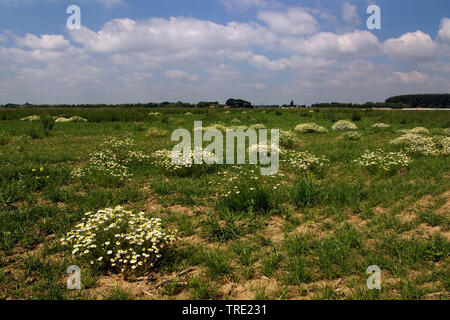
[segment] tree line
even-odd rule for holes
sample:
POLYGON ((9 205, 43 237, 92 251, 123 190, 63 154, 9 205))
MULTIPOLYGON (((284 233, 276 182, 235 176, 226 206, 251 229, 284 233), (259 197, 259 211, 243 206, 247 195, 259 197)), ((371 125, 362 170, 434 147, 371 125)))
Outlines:
POLYGON ((450 94, 414 94, 410 95, 402 95, 389 98, 386 101, 386 103, 398 103, 405 104, 413 108, 423 107, 424 108, 450 108, 450 94))

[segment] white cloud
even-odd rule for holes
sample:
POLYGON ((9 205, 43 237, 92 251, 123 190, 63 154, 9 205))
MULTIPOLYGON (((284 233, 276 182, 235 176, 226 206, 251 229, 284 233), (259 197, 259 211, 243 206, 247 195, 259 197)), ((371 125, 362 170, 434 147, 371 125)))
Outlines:
POLYGON ((407 33, 398 38, 392 39, 385 41, 384 46, 384 52, 393 58, 397 59, 413 61, 427 60, 435 58, 438 51, 438 46, 432 39, 429 35, 419 30, 415 32, 411 33, 407 33))
POLYGON ((208 21, 182 17, 173 17, 169 19, 153 18, 143 21, 136 21, 129 19, 117 19, 107 23, 97 33, 85 27, 80 30, 71 30, 70 33, 74 41, 82 43, 88 51, 104 52, 145 52, 159 55, 195 49, 200 50, 216 50, 246 48, 253 43, 263 45, 276 41, 275 35, 260 25, 253 23, 245 23, 231 22, 223 25, 208 21))
POLYGON ((69 41, 65 39, 62 35, 51 35, 45 34, 38 37, 34 35, 28 33, 23 37, 15 37, 15 43, 21 47, 27 47, 33 49, 40 49, 52 51, 59 51, 67 49, 70 45, 69 41))
POLYGON ((448 18, 444 18, 441 22, 440 30, 439 30, 438 34, 438 38, 445 43, 450 44, 450 19, 448 18))
POLYGON ((164 72, 165 77, 172 80, 184 80, 197 81, 199 80, 199 76, 197 75, 192 75, 184 71, 180 70, 168 70, 164 72))
POLYGON ((397 80, 404 84, 425 84, 431 79, 428 75, 421 73, 417 71, 413 71, 411 72, 393 72, 393 76, 388 80, 395 81, 397 80))
POLYGON ((376 36, 370 32, 357 30, 353 32, 342 34, 337 34, 329 32, 322 32, 314 35, 308 39, 290 38, 283 39, 281 43, 287 49, 315 57, 319 56, 324 57, 351 56, 360 56, 375 55, 379 53, 381 49, 381 46, 376 36))
POLYGON ((350 24, 354 24, 356 25, 361 23, 361 21, 357 12, 357 7, 348 2, 344 2, 341 8, 341 12, 343 20, 350 24))
POLYGON ((318 31, 319 25, 317 21, 314 17, 304 10, 300 8, 292 8, 285 12, 273 11, 258 11, 258 19, 267 23, 270 29, 278 33, 291 35, 295 35, 312 34, 318 31))

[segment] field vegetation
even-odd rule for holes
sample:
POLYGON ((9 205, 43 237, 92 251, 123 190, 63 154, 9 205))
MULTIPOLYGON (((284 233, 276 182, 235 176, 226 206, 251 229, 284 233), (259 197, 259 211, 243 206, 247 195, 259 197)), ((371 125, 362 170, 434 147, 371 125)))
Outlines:
POLYGON ((0 109, 0 299, 409 299, 450 299, 450 179, 449 142, 450 113, 445 111, 389 111, 342 109, 301 109, 297 110, 196 108, 105 108, 93 109, 71 108, 0 109), (172 131, 179 128, 193 129, 194 121, 203 121, 203 126, 222 129, 234 127, 280 129, 281 166, 278 175, 264 177, 254 165, 180 167, 166 162, 164 150, 171 150, 175 143, 170 141, 172 131), (376 264, 382 269, 382 290, 368 290, 366 269, 376 264), (70 265, 81 266, 82 290, 66 289, 67 269, 70 265), (88 122, 53 121, 81 117, 88 122), (39 116, 39 121, 20 121, 29 116, 39 116))

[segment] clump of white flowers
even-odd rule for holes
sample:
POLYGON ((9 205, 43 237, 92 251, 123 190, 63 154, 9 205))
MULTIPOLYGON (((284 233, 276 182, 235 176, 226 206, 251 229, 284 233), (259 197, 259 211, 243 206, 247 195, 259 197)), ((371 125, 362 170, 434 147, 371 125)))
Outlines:
POLYGON ((168 173, 178 175, 186 175, 194 173, 203 173, 209 171, 218 160, 216 155, 206 150, 201 150, 194 148, 193 152, 183 153, 182 150, 177 151, 163 150, 156 151, 152 156, 156 165, 168 173))
POLYGON ((366 151, 361 157, 361 158, 354 161, 364 167, 372 171, 375 171, 379 169, 386 171, 394 171, 403 168, 408 167, 411 160, 405 153, 401 152, 386 152, 380 149, 373 151, 366 151))
POLYGON ((160 129, 156 128, 150 128, 147 132, 146 134, 148 137, 155 138, 163 137, 167 135, 167 131, 165 130, 160 129))
POLYGON ((248 150, 249 154, 256 153, 263 153, 267 155, 273 153, 271 152, 277 153, 281 156, 283 152, 277 145, 273 144, 271 140, 266 140, 268 141, 262 141, 258 144, 254 144, 249 147, 248 150))
POLYGON ((214 124, 212 125, 207 127, 203 127, 202 130, 203 131, 212 130, 210 129, 215 129, 221 131, 226 131, 227 129, 227 127, 221 124, 214 124))
POLYGON ((151 112, 147 115, 152 116, 160 116, 163 115, 159 112, 151 112))
POLYGON ((406 145, 409 152, 419 154, 430 155, 434 156, 445 155, 450 155, 450 137, 440 136, 425 136, 418 134, 413 134, 409 133, 404 135, 390 142, 393 144, 400 145, 406 145))
POLYGON ((87 176, 98 175, 98 174, 110 176, 118 178, 128 178, 132 174, 128 171, 131 166, 142 162, 150 158, 149 156, 140 151, 133 150, 134 142, 131 138, 126 138, 121 140, 116 138, 110 138, 101 145, 101 150, 91 154, 86 166, 74 169, 72 173, 72 177, 82 178, 87 176))
POLYGON ((430 134, 430 132, 427 128, 421 127, 416 127, 412 129, 406 129, 400 130, 397 132, 404 134, 430 134))
POLYGON ((356 125, 352 122, 347 120, 339 120, 333 125, 332 129, 335 131, 345 131, 356 130, 358 129, 356 125))
POLYGON ((31 115, 33 116, 30 116, 20 119, 22 121, 31 121, 29 122, 35 121, 39 121, 41 120, 40 116, 35 115, 31 115))
POLYGON ((140 268, 153 267, 156 260, 160 258, 162 249, 177 240, 176 231, 164 230, 161 224, 161 219, 147 217, 144 212, 134 213, 119 206, 113 209, 109 208, 100 210, 95 213, 88 212, 80 223, 64 237, 60 240, 62 245, 70 247, 73 255, 81 258, 91 264, 123 272, 134 270, 140 268))
POLYGON ((315 170, 319 170, 325 168, 329 164, 329 160, 324 156, 320 157, 313 154, 307 151, 302 152, 289 152, 286 158, 286 162, 290 165, 295 169, 301 171, 315 170))
POLYGON ((266 126, 263 124, 259 123, 257 124, 251 125, 250 128, 253 129, 257 130, 260 129, 266 129, 266 126))
POLYGON ((381 128, 379 129, 388 128, 391 126, 389 124, 381 123, 376 123, 371 127, 376 128, 381 128))
POLYGON ((352 141, 356 141, 361 139, 361 134, 357 132, 353 131, 349 132, 347 132, 342 135, 343 138, 352 141))
POLYGON ((293 149, 295 145, 295 144, 298 140, 298 138, 295 132, 288 130, 280 130, 279 133, 279 142, 281 147, 288 149, 293 149))
POLYGON ((327 129, 314 123, 303 123, 305 124, 300 124, 296 126, 295 130, 298 132, 303 133, 327 133, 328 131, 327 129))

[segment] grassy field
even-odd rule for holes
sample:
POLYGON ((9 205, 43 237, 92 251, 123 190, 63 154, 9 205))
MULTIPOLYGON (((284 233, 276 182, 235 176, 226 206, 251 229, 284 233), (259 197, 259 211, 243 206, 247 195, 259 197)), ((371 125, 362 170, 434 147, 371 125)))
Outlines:
POLYGON ((450 288, 449 250, 450 246, 450 164, 448 154, 424 154, 390 142, 402 136, 401 130, 423 127, 430 131, 421 137, 449 137, 450 111, 307 110, 129 109, 112 108, 108 109, 34 109, 0 110, 0 299, 448 299, 450 288), (325 164, 301 170, 283 156, 279 175, 262 177, 253 165, 215 167, 177 175, 160 167, 153 157, 155 151, 174 147, 169 138, 173 130, 181 127, 192 130, 194 120, 202 120, 204 125, 243 126, 262 124, 269 128, 293 131, 294 138, 285 145, 292 153, 307 151, 325 164), (164 248, 154 266, 124 273, 77 257, 59 241, 82 220, 86 213, 120 205, 135 212, 143 211, 151 217, 161 218, 163 227, 178 230, 179 240, 164 248), (109 144, 112 153, 135 152, 140 155, 127 162, 127 176, 118 177, 107 170, 89 171, 93 156, 100 151, 105 152, 109 144), (365 152, 382 149, 383 154, 403 152, 410 160, 407 165, 384 170, 374 165, 367 167, 358 163, 365 152), (81 116, 89 122, 47 124, 18 120, 29 115, 81 116), (67 269, 71 264, 81 266, 82 290, 66 289, 67 269), (369 276, 366 271, 373 264, 382 269, 382 290, 369 290, 365 284, 369 276), (336 121, 349 119, 358 126, 358 135, 331 130, 336 121), (325 133, 295 133, 297 124, 313 122, 329 130, 325 133), (110 142, 126 140, 131 143, 114 149, 110 142), (382 122, 391 126, 374 129, 373 124, 382 122))

